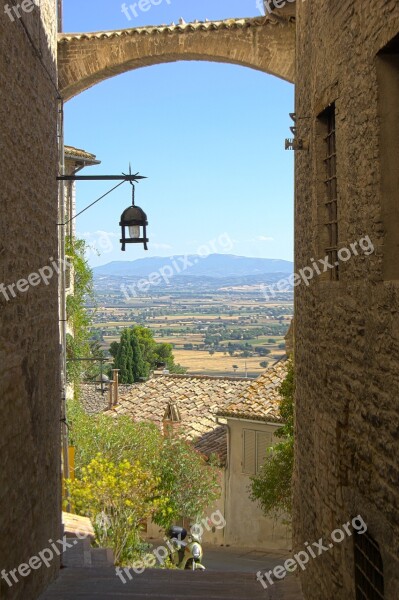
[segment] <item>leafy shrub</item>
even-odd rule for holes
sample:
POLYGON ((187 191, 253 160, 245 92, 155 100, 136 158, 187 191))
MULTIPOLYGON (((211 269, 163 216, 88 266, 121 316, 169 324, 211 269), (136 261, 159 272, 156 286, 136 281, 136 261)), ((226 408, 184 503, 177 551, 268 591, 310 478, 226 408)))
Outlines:
POLYGON ((294 458, 294 368, 290 361, 287 375, 280 388, 281 399, 280 406, 280 414, 284 425, 277 430, 275 436, 282 438, 281 442, 268 449, 265 462, 256 476, 251 477, 250 494, 251 499, 259 503, 265 514, 277 517, 283 514, 291 514, 292 508, 292 482, 294 458))
POLYGON ((155 424, 146 422, 134 422, 128 416, 89 415, 85 413, 79 401, 69 401, 68 410, 71 443, 75 446, 75 476, 79 484, 68 484, 77 513, 92 517, 100 511, 114 523, 107 535, 122 562, 127 560, 139 543, 140 521, 150 516, 157 524, 166 529, 182 516, 194 519, 200 518, 211 503, 220 497, 221 490, 218 470, 212 461, 207 465, 202 456, 187 442, 176 434, 164 436, 155 424), (133 493, 133 487, 124 486, 122 480, 122 469, 132 476, 136 472, 137 482, 142 486, 138 513, 130 514, 128 505, 115 507, 107 490, 108 483, 116 489, 118 499, 128 500, 128 493, 133 493), (141 473, 148 479, 148 488, 143 485, 141 473), (121 541, 126 538, 125 546, 121 547, 121 541), (99 498, 94 498, 97 488, 99 498), (128 516, 133 520, 129 525, 128 516), (120 531, 125 531, 124 539, 120 531))

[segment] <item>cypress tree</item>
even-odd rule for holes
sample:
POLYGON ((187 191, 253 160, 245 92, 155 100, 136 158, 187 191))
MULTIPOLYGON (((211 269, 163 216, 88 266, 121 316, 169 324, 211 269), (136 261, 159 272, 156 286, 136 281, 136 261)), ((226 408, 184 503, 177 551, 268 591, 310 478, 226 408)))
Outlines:
POLYGON ((132 359, 132 373, 133 381, 136 382, 141 378, 147 376, 147 372, 146 365, 143 359, 142 353, 138 339, 133 329, 129 330, 130 334, 130 343, 132 359))
POLYGON ((120 342, 114 362, 115 368, 120 370, 119 381, 124 384, 130 384, 139 381, 139 379, 146 376, 146 367, 137 337, 133 329, 125 329, 122 333, 120 342))

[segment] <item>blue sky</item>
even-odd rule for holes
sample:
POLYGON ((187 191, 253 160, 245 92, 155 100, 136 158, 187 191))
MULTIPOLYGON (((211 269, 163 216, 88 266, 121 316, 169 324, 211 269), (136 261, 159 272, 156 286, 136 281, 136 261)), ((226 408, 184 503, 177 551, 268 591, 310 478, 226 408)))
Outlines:
MULTIPOLYGON (((131 260, 148 256, 168 256, 196 252, 199 246, 213 242, 217 251, 240 255, 293 260, 293 153, 284 150, 284 139, 290 136, 291 121, 288 113, 294 110, 294 89, 291 84, 257 71, 233 65, 204 62, 179 62, 139 69, 105 81, 71 100, 65 104, 65 143, 95 153, 102 164, 85 170, 86 174, 116 174, 127 171, 131 161, 133 170, 149 177, 136 186, 136 202, 147 212, 149 223, 149 252, 132 245, 122 254, 119 243, 119 221, 121 213, 131 203, 130 186, 126 184, 77 219, 77 233, 101 253, 99 257, 94 250, 88 254, 92 266, 116 260, 131 260), (217 240, 226 238, 226 233, 233 244, 218 245, 217 240)), ((255 0, 168 0, 144 13, 130 14, 131 21, 122 13, 120 0, 64 0, 64 32, 96 31, 175 22, 182 16, 186 21, 260 15, 255 0)), ((113 183, 78 183, 77 210, 81 209, 111 187, 113 183)))

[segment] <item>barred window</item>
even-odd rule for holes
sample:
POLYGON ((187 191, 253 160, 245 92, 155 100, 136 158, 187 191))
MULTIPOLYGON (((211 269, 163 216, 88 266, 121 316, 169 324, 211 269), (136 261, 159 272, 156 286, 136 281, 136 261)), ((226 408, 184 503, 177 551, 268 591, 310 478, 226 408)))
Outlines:
POLYGON ((397 146, 399 135, 399 33, 379 52, 376 58, 376 65, 378 88, 378 121, 380 128, 379 156, 381 175, 381 213, 384 233, 383 242, 383 276, 385 280, 399 280, 399 247, 398 242, 399 220, 399 164, 397 146))
POLYGON ((329 262, 334 267, 328 270, 330 280, 335 281, 339 279, 338 240, 338 207, 337 202, 338 198, 337 185, 337 165, 336 142, 335 103, 333 103, 318 117, 323 126, 324 156, 324 175, 323 179, 325 188, 324 205, 325 205, 324 216, 322 220, 324 232, 324 250, 329 262))
POLYGON ((384 586, 383 563, 378 543, 367 532, 354 535, 355 567, 356 600, 384 600, 384 586))

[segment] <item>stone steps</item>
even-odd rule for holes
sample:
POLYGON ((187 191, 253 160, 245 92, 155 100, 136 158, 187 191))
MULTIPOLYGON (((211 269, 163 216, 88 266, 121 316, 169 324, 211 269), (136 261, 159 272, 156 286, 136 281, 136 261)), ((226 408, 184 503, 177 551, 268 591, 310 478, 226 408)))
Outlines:
POLYGON ((63 567, 74 568, 91 568, 112 567, 114 564, 114 559, 112 550, 108 548, 92 548, 91 543, 89 538, 81 539, 66 537, 68 544, 72 544, 72 547, 66 549, 63 554, 62 559, 62 563, 63 567))
POLYGON ((116 575, 115 568, 63 569, 58 580, 45 592, 40 596, 40 600, 143 600, 151 598, 157 600, 223 600, 303 600, 294 576, 266 590, 255 580, 255 575, 251 573, 246 573, 211 571, 198 571, 160 570, 149 569, 140 575, 134 574, 132 581, 126 580, 125 585, 116 575))

